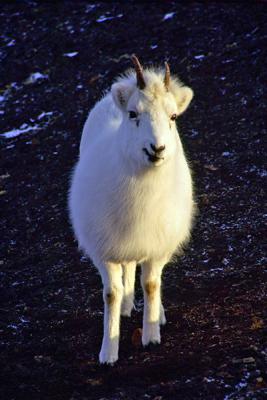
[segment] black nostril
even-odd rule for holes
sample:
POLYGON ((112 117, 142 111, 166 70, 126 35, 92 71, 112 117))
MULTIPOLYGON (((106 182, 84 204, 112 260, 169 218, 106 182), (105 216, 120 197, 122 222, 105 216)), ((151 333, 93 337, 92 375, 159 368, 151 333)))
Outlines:
POLYGON ((155 153, 159 153, 163 151, 165 149, 165 145, 163 145, 157 148, 152 144, 150 144, 150 145, 152 149, 155 153))

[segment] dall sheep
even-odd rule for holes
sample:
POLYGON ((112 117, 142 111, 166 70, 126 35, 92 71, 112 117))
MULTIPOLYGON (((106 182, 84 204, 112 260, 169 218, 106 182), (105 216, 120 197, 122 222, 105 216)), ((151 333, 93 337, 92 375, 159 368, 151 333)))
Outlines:
POLYGON ((80 156, 73 173, 69 195, 70 218, 79 246, 92 260, 101 275, 103 286, 104 312, 104 332, 101 350, 99 356, 100 363, 113 364, 118 358, 120 326, 120 315, 130 316, 134 305, 134 288, 136 264, 142 264, 141 283, 144 295, 142 343, 145 347, 150 343, 160 343, 160 324, 167 323, 161 300, 161 276, 164 266, 189 238, 194 212, 194 205, 191 174, 177 130, 175 119, 187 109, 194 92, 170 75, 169 63, 165 63, 165 69, 143 69, 136 56, 131 56, 135 67, 116 80, 111 89, 94 107, 89 114, 83 130, 80 146, 80 156))

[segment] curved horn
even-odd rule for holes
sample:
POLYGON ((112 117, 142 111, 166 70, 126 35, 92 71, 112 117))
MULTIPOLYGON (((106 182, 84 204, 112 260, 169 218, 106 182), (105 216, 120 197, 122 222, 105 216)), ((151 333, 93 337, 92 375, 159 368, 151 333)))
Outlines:
POLYGON ((133 56, 131 58, 134 64, 135 70, 136 71, 137 85, 139 88, 139 89, 143 90, 145 87, 146 86, 143 74, 143 69, 138 59, 135 55, 131 55, 133 56))
POLYGON ((168 63, 166 61, 165 64, 165 72, 164 83, 167 90, 169 89, 170 79, 170 68, 168 63))

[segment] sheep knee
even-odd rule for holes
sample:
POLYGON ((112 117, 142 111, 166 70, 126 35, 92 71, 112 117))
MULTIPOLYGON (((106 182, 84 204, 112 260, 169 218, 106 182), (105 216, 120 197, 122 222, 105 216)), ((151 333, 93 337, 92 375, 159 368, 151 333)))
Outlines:
POLYGON ((105 290, 104 291, 104 300, 108 306, 112 306, 114 303, 119 302, 121 301, 123 293, 123 289, 118 287, 112 287, 105 290))
POLYGON ((148 298, 152 300, 155 296, 159 288, 159 283, 155 281, 149 281, 145 283, 144 288, 146 293, 148 297, 148 298))

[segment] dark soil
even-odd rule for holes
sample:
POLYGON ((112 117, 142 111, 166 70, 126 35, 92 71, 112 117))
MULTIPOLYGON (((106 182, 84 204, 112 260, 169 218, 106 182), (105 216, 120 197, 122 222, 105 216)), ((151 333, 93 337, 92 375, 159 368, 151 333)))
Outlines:
POLYGON ((0 354, 1 400, 47 399, 51 400, 120 399, 206 399, 267 399, 267 283, 263 243, 265 233, 263 223, 264 192, 267 172, 264 168, 264 137, 266 133, 266 46, 267 34, 266 23, 267 5, 265 1, 232 3, 211 2, 180 4, 169 1, 157 3, 98 3, 94 6, 83 2, 59 2, 55 5, 43 2, 1 3, 0 18, 0 77, 0 133, 39 126, 9 140, 0 134, 1 148, 0 173, 1 233, 0 282, 1 290, 0 354), (80 136, 88 111, 116 76, 130 66, 129 55, 136 53, 145 65, 161 64, 168 58, 173 72, 194 89, 195 97, 190 109, 177 122, 193 171, 199 212, 191 241, 184 255, 166 268, 163 281, 163 294, 168 323, 162 330, 162 345, 145 350, 132 340, 133 332, 142 325, 142 299, 139 282, 137 282, 137 308, 131 319, 123 319, 121 325, 120 360, 114 367, 98 366, 98 355, 102 333, 102 299, 100 279, 95 269, 79 253, 68 220, 66 200, 71 170, 77 157, 80 136), (29 75, 38 72, 45 78, 29 80, 29 75))

